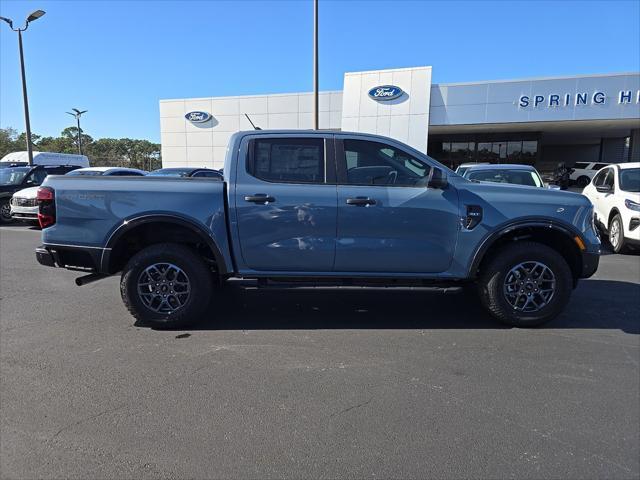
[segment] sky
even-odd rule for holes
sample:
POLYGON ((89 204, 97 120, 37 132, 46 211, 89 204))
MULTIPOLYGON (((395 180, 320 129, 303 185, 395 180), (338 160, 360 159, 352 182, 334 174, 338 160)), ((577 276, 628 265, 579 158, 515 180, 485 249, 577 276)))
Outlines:
MULTIPOLYGON (((74 125, 74 119, 65 113, 74 107, 88 111, 82 118, 82 129, 92 137, 139 138, 159 142, 159 99, 312 91, 312 29, 313 9, 311 0, 269 1, 90 1, 0 0, 0 16, 12 18, 16 27, 32 10, 43 9, 47 14, 31 24, 23 36, 32 133, 56 137, 65 127, 74 125)), ((431 65, 434 83, 457 82, 640 71, 640 1, 453 1, 319 1, 320 90, 342 90, 344 72, 431 65)), ((4 22, 0 22, 0 127, 24 130, 17 36, 4 22)))

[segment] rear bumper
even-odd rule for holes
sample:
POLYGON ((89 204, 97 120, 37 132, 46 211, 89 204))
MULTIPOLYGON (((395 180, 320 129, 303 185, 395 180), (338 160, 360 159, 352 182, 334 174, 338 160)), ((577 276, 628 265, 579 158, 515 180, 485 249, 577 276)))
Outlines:
POLYGON ((35 249, 36 258, 38 262, 42 265, 50 267, 57 267, 56 263, 55 258, 52 253, 44 247, 40 246, 35 249))
POLYGON ((35 249, 36 260, 42 265, 50 267, 57 267, 86 272, 99 272, 103 250, 100 248, 93 248, 65 245, 64 246, 42 245, 35 249))

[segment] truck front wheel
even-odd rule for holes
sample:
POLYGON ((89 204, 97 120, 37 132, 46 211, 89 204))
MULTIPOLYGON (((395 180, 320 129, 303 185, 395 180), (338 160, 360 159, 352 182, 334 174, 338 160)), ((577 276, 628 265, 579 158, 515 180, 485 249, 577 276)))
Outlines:
POLYGON ((129 260, 122 273, 120 287, 122 299, 129 312, 138 320, 154 328, 179 328, 194 322, 204 314, 208 305, 213 286, 210 273, 203 259, 186 246, 172 243, 153 244, 140 251, 129 260))
POLYGON ((533 242, 517 242, 506 246, 491 258, 481 272, 478 282, 480 297, 484 306, 492 315, 505 324, 518 327, 531 327, 540 325, 552 319, 562 312, 569 300, 572 288, 572 276, 569 266, 559 253, 546 245, 533 242))

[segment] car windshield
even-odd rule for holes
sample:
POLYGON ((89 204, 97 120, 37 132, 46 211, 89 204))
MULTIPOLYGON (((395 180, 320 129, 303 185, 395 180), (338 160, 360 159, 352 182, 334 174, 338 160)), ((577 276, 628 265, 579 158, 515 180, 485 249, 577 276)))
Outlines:
POLYGON ((621 169, 619 178, 621 190, 636 193, 640 193, 640 168, 633 168, 631 169, 621 169))
POLYGON ((162 176, 183 177, 187 177, 191 173, 192 169, 178 169, 170 168, 168 169, 161 169, 150 172, 148 175, 153 176, 162 176))
POLYGON ((104 172, 99 170, 74 170, 72 171, 67 173, 66 175, 71 175, 76 176, 80 175, 87 176, 96 176, 103 175, 104 172))
POLYGON ((19 185, 30 170, 30 167, 13 167, 11 168, 6 168, 0 169, 0 185, 4 186, 15 185, 19 185))
POLYGON ((456 173, 462 176, 466 175, 465 174, 469 168, 470 167, 458 167, 455 172, 456 173))
POLYGON ((534 171, 519 169, 484 169, 467 172, 466 178, 470 180, 488 182, 514 184, 538 187, 542 187, 543 183, 538 174, 534 171))

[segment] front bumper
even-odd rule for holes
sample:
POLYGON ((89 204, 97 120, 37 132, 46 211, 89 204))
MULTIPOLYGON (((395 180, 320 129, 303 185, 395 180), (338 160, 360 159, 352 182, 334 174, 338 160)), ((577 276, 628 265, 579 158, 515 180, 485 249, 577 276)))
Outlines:
POLYGON ((11 205, 10 213, 13 218, 17 219, 34 220, 38 221, 38 207, 26 206, 19 206, 11 205))
POLYGON ((580 278, 588 278, 595 274, 599 265, 600 254, 584 251, 582 253, 582 272, 580 278))

